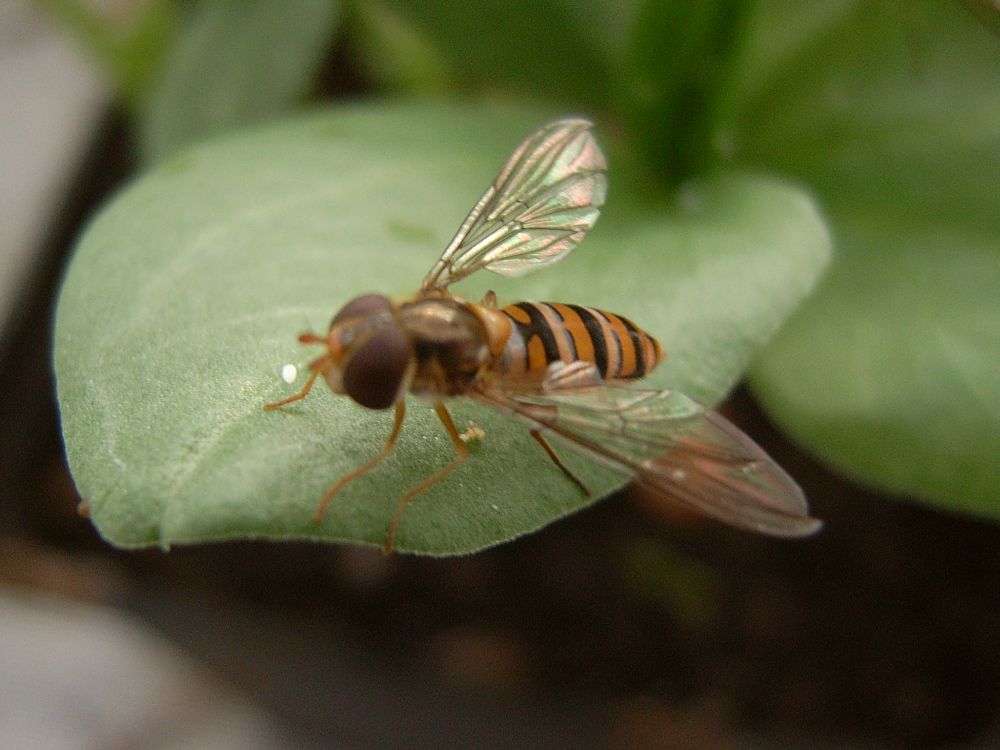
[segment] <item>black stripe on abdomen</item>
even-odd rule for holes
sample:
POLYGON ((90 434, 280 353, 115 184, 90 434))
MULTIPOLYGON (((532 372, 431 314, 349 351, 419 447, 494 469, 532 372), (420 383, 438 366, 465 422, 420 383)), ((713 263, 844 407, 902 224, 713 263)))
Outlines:
POLYGON ((636 367, 631 377, 636 378, 642 378, 646 373, 646 368, 644 350, 644 334, 628 319, 621 316, 618 316, 630 334, 631 342, 635 350, 636 367))
POLYGON ((600 320, 593 315, 589 309, 577 305, 570 304, 566 305, 575 312, 580 318, 592 343, 594 354, 594 363, 602 378, 607 376, 608 362, 608 354, 605 339, 604 326, 600 320))
POLYGON ((533 337, 538 337, 544 349, 547 365, 560 360, 559 348, 555 338, 555 334, 548 322, 535 304, 530 302, 522 302, 511 306, 517 308, 524 312, 530 319, 530 323, 523 323, 514 318, 511 319, 518 328, 527 347, 533 337))

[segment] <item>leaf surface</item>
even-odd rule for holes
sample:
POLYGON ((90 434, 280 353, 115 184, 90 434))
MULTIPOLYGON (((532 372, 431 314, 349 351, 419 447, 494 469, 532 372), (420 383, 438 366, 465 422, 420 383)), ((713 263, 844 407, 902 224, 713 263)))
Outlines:
MULTIPOLYGON (((378 105, 325 112, 203 144, 163 163, 118 196, 87 229, 67 275, 57 313, 55 360, 65 445, 75 480, 98 529, 112 544, 136 546, 251 537, 302 538, 381 544, 400 493, 448 462, 454 450, 432 411, 413 399, 396 454, 338 494, 321 526, 310 521, 317 502, 332 481, 378 452, 391 429, 391 413, 367 411, 319 385, 307 399, 280 411, 264 412, 262 404, 293 393, 316 350, 296 344, 302 330, 323 331, 337 308, 362 292, 410 295, 518 140, 544 121, 547 115, 442 105, 378 105), (299 368, 299 381, 288 385, 278 374, 289 362, 299 368)), ((745 174, 722 175, 685 187, 675 204, 651 196, 626 174, 613 172, 604 216, 579 249, 555 268, 515 280, 479 273, 453 290, 473 300, 494 287, 503 303, 524 299, 561 300, 603 307, 631 317, 661 339, 670 356, 650 380, 661 387, 674 386, 705 402, 716 403, 816 282, 829 257, 825 225, 809 197, 793 186, 745 174)), ((397 550, 440 554, 470 552, 527 533, 588 504, 517 423, 459 398, 448 406, 460 428, 472 420, 486 432, 463 467, 411 503, 398 530, 397 550)), ((625 482, 586 461, 566 458, 599 498, 625 482)))

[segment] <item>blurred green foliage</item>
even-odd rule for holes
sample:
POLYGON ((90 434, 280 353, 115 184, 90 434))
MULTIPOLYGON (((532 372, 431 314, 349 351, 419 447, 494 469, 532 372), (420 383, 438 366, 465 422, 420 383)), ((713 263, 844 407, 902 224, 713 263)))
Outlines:
POLYGON ((35 0, 47 11, 73 33, 85 48, 99 63, 117 90, 123 104, 133 113, 138 112, 150 89, 155 83, 170 47, 184 32, 179 3, 174 0, 153 0, 117 7, 109 6, 101 10, 100 6, 80 0, 35 0))

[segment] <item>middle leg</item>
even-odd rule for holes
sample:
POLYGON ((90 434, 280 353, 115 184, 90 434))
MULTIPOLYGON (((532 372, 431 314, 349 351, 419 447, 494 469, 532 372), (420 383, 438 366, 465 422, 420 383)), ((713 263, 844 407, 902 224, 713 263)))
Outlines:
POLYGON ((452 440, 458 455, 448 464, 430 477, 405 492, 398 504, 391 520, 383 548, 384 554, 390 554, 393 548, 396 529, 409 502, 417 495, 425 491, 446 477, 451 473, 468 458, 469 452, 464 443, 448 412, 442 403, 438 402, 434 407, 436 413, 452 440))
POLYGON ((405 403, 401 398, 396 404, 394 425, 391 433, 381 452, 361 467, 341 477, 325 494, 318 506, 313 519, 316 524, 321 522, 330 503, 335 495, 349 482, 365 474, 389 455, 393 451, 400 432, 405 415, 405 403))

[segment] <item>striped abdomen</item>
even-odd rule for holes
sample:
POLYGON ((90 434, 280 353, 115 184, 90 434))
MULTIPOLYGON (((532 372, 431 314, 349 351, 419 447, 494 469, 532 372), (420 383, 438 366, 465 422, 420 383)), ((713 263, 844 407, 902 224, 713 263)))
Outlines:
POLYGON ((560 360, 567 362, 582 360, 594 363, 604 379, 640 379, 653 370, 663 356, 660 344, 626 318, 601 310, 569 304, 522 302, 501 309, 512 323, 512 331, 500 359, 500 369, 503 374, 513 376, 542 375, 551 363, 560 360))

